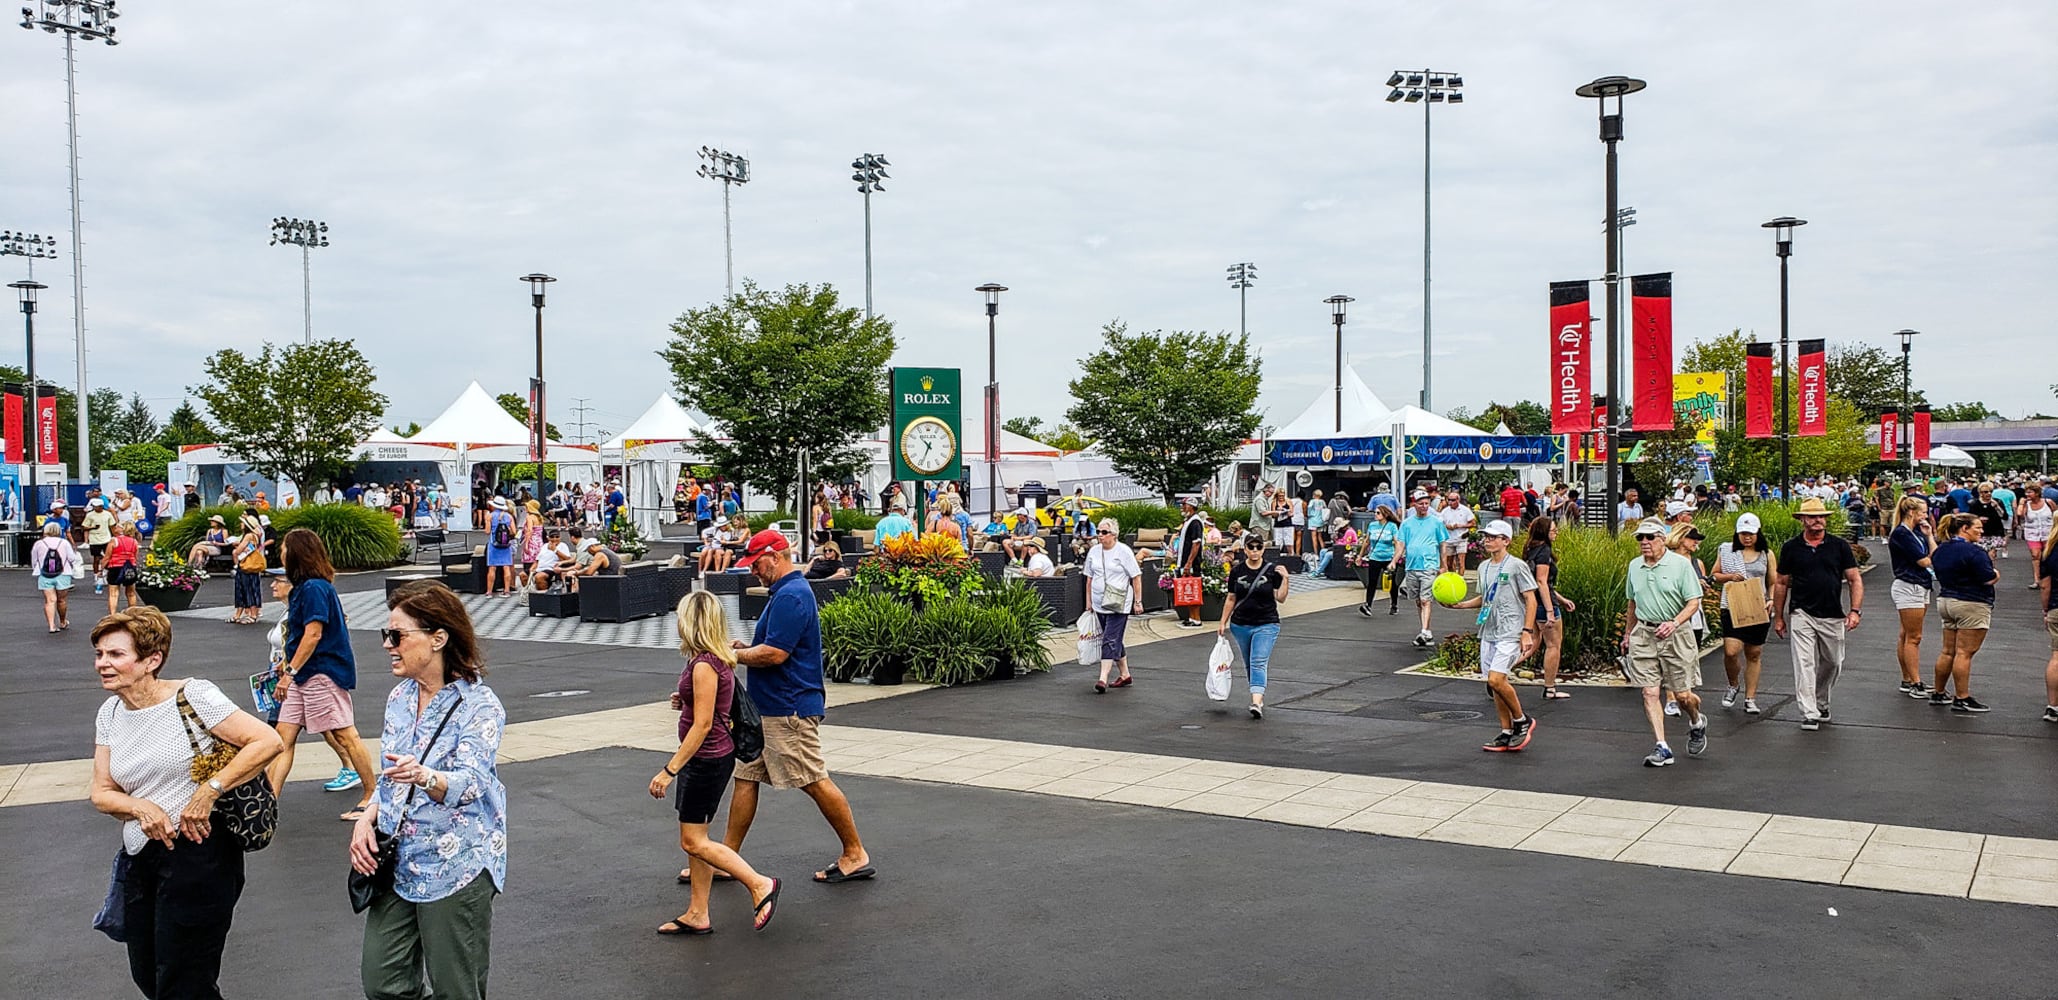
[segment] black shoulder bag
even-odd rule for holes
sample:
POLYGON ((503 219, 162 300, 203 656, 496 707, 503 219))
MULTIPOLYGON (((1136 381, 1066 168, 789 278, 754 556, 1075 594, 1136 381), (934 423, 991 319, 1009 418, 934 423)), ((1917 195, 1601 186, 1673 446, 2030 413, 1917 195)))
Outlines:
MULTIPOLYGON (((261 850, 273 840, 277 824, 277 799, 261 768, 256 774, 222 793, 214 804, 210 818, 246 852, 261 850)), ((196 783, 205 783, 221 772, 240 750, 237 746, 214 736, 199 717, 187 698, 182 684, 176 694, 176 704, 193 753, 190 775, 196 783), (213 749, 202 751, 195 729, 208 733, 213 749)))
MULTIPOLYGON (((371 875, 360 873, 353 865, 348 872, 348 892, 353 913, 361 913, 369 907, 379 891, 393 888, 397 861, 397 831, 418 788, 411 786, 401 808, 401 814, 395 825, 395 835, 375 831, 375 869, 371 875)), ((437 740, 462 700, 461 695, 447 711, 427 742, 417 749, 417 761, 425 761, 429 750, 437 740)))

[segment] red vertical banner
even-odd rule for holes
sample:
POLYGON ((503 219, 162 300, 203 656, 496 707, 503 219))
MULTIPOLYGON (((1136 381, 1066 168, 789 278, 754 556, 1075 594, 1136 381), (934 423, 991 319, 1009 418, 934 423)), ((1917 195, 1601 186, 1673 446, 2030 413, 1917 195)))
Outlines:
POLYGON ((1821 339, 1800 340, 1796 373, 1799 383, 1797 406, 1799 413, 1794 433, 1799 436, 1825 436, 1827 431, 1827 406, 1825 341, 1821 339))
POLYGON ((8 391, 0 402, 0 434, 5 434, 5 462, 9 464, 21 464, 24 459, 24 447, 23 396, 8 391))
POLYGON ((1745 434, 1747 438, 1759 439, 1775 437, 1773 414, 1776 389, 1773 376, 1773 344, 1752 342, 1747 345, 1745 381, 1745 434))
POLYGON ((1891 412, 1881 414, 1879 440, 1881 461, 1893 461, 1898 457, 1898 435, 1899 431, 1898 414, 1891 412))
POLYGON ((1593 445, 1593 461, 1597 463, 1606 463, 1609 451, 1609 437, 1607 431, 1609 424, 1608 416, 1609 412, 1604 406, 1593 406, 1591 410, 1594 430, 1592 435, 1593 445))
POLYGON ((1632 429, 1640 431, 1668 431, 1674 428, 1672 322, 1672 273, 1632 276, 1631 337, 1632 374, 1631 413, 1632 429))
POLYGON ((38 456, 37 461, 41 464, 56 464, 61 462, 58 446, 58 432, 55 395, 37 397, 35 419, 38 456))
POLYGON ((1551 282, 1549 290, 1551 433, 1579 433, 1591 426, 1592 403, 1591 390, 1592 351, 1591 336, 1590 283, 1586 281, 1551 282))
POLYGON ((1928 406, 1918 406, 1912 416, 1913 424, 1911 451, 1914 459, 1919 462, 1929 460, 1931 451, 1931 414, 1928 406))

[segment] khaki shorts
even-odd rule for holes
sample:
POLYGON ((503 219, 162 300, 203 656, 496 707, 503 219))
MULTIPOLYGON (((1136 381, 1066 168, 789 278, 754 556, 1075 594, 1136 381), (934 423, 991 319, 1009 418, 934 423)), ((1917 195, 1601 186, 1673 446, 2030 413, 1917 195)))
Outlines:
POLYGON ((1991 625, 1992 606, 1981 602, 1960 600, 1946 597, 1938 600, 1943 627, 1947 630, 1989 630, 1991 625))
POLYGON ((2051 640, 2053 651, 2058 653, 2058 608, 2045 613, 2044 621, 2051 640))
POLYGON ((1890 585, 1890 595, 1894 607, 1898 610, 1926 609, 1931 599, 1930 588, 1895 579, 1890 585))
POLYGON ((1630 684, 1641 688, 1660 687, 1676 692, 1691 691, 1701 683, 1698 653, 1692 630, 1685 627, 1677 628, 1669 638, 1659 638, 1655 625, 1639 622, 1629 636, 1629 667, 1624 674, 1630 684))
POLYGON ((297 725, 306 732, 319 734, 351 727, 355 724, 351 692, 341 689, 331 677, 313 673, 302 683, 283 682, 286 693, 281 701, 278 722, 297 725))
POLYGON ((1403 586, 1403 590, 1419 603, 1431 602, 1434 582, 1439 574, 1438 570, 1410 570, 1406 572, 1403 586))
POLYGON ((830 777, 822 752, 819 734, 820 716, 762 716, 764 750, 758 761, 738 762, 734 774, 735 779, 770 784, 773 788, 786 789, 801 788, 830 777))

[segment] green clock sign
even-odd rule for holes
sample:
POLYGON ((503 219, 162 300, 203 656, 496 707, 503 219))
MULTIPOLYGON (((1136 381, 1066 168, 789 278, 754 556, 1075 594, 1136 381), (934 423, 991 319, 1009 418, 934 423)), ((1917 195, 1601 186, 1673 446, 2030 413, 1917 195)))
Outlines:
POLYGON ((961 463, 961 411, 960 402, 961 374, 959 369, 895 368, 890 371, 893 415, 889 445, 892 451, 894 477, 899 480, 956 479, 961 463))

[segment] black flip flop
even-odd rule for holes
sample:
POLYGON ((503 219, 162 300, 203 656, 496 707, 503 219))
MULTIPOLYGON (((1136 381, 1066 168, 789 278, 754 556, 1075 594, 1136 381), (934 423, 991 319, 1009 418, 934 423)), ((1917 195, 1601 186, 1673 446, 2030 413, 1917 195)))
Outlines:
POLYGON ((683 913, 681 917, 667 922, 656 930, 657 934, 663 936, 700 936, 714 933, 712 926, 697 928, 683 923, 683 913), (675 929, 667 930, 667 926, 675 929))
POLYGON ((767 928, 771 922, 776 912, 776 903, 782 887, 781 880, 774 878, 772 887, 763 900, 759 901, 754 908, 756 915, 754 922, 754 930, 761 931, 767 928))
POLYGON ((834 858, 830 865, 825 867, 822 874, 818 874, 813 878, 816 882, 826 884, 835 884, 849 881, 868 880, 876 876, 876 871, 873 867, 867 866, 851 872, 844 872, 840 866, 840 858, 834 858))
MULTIPOLYGON (((717 869, 713 874, 712 881, 717 882, 735 881, 734 877, 717 869)), ((689 875, 683 872, 677 876, 677 884, 684 885, 691 885, 691 880, 689 875)))

